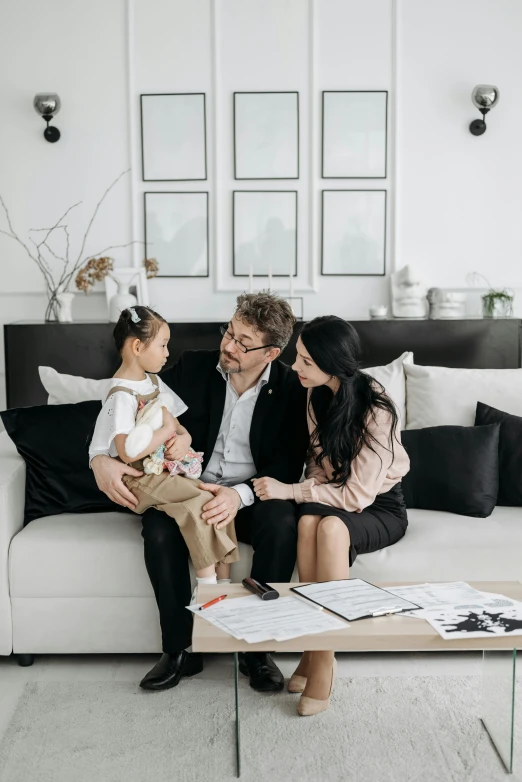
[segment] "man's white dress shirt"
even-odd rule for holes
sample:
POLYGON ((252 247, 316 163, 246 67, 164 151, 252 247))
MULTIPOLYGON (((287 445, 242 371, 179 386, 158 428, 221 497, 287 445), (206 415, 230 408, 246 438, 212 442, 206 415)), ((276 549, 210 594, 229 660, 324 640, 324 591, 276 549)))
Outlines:
POLYGON ((254 501, 254 495, 250 487, 242 481, 252 478, 256 471, 250 447, 250 431, 254 409, 262 387, 269 382, 271 364, 268 365, 256 384, 239 396, 230 381, 230 377, 218 364, 217 368, 226 383, 226 396, 222 419, 214 449, 201 480, 205 482, 218 484, 234 488, 241 497, 241 507, 252 505, 254 501))

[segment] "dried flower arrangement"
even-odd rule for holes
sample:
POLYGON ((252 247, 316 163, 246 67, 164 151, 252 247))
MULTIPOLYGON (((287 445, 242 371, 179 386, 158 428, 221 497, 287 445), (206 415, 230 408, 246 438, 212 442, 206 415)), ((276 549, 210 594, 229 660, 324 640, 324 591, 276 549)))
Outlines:
POLYGON ((148 259, 147 258, 144 260, 144 264, 146 271, 146 275, 147 279, 151 279, 155 277, 158 273, 159 269, 159 265, 156 259, 152 258, 148 259))
MULTIPOLYGON (((108 257, 102 257, 98 258, 91 258, 79 271, 76 277, 75 283, 77 289, 88 294, 95 283, 103 281, 108 276, 116 282, 120 282, 116 273, 114 273, 113 259, 108 257)), ((157 275, 159 268, 158 262, 154 258, 146 259, 142 262, 145 268, 147 279, 151 279, 157 275)), ((137 271, 136 276, 140 273, 137 271)))
MULTIPOLYGON (((67 224, 63 224, 64 219, 71 211, 83 202, 79 202, 68 208, 56 223, 49 228, 29 229, 29 238, 27 242, 23 241, 14 230, 8 209, 0 195, 0 204, 3 209, 7 219, 8 231, 0 229, 0 233, 10 237, 21 245, 36 264, 43 276, 48 300, 45 316, 46 321, 58 319, 59 303, 57 297, 60 293, 65 293, 79 269, 92 260, 100 260, 99 256, 103 256, 108 250, 128 247, 136 242, 130 242, 119 245, 112 245, 99 252, 85 256, 84 252, 87 239, 94 221, 101 205, 111 190, 130 169, 120 174, 107 189, 97 204, 83 237, 79 254, 75 260, 70 258, 70 235, 67 224), (61 231, 65 237, 65 251, 58 251, 56 245, 52 246, 51 242, 61 231), (43 234, 43 238, 36 241, 30 234, 37 233, 43 234), (56 260, 64 265, 56 272, 56 260), (30 247, 29 243, 35 246, 30 247)), ((92 272, 96 274, 101 273, 101 267, 91 267, 92 272)), ((112 261, 104 256, 103 261, 112 261)))

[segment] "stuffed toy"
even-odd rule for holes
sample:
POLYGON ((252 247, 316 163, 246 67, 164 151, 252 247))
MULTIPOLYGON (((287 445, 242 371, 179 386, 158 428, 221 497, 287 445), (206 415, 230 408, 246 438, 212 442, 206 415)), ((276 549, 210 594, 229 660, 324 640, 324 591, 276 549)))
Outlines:
MULTIPOLYGON (((161 428, 163 424, 163 407, 173 414, 173 401, 169 394, 160 392, 156 398, 143 405, 138 411, 134 427, 128 435, 125 444, 125 450, 129 458, 133 459, 140 453, 147 449, 152 440, 154 432, 161 428)), ((156 451, 144 460, 143 469, 146 474, 160 474, 166 469, 172 475, 182 474, 189 478, 196 479, 200 477, 202 469, 203 453, 194 451, 191 447, 182 460, 169 461, 164 459, 165 445, 161 445, 156 451)))

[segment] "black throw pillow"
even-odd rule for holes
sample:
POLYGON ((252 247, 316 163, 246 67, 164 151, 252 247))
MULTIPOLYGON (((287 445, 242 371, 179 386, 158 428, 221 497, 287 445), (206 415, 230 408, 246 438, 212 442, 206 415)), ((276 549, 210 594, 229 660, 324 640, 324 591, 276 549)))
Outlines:
POLYGON ((497 500, 499 477, 498 446, 499 441, 499 423, 476 427, 466 427, 450 425, 401 431, 402 442, 410 458, 410 472, 401 480, 406 507, 445 511, 468 516, 487 517, 492 513, 497 500))
POLYGON ((49 405, 10 409, 0 412, 0 416, 8 434, 26 463, 27 472, 26 483, 24 525, 35 519, 50 515, 66 513, 80 513, 124 510, 121 506, 114 504, 97 487, 88 459, 88 447, 101 405, 99 401, 88 401, 75 404, 49 405))
POLYGON ((522 506, 522 417, 503 412, 478 401, 475 420, 475 426, 494 424, 500 424, 499 447, 499 488, 497 504, 507 506, 522 506))

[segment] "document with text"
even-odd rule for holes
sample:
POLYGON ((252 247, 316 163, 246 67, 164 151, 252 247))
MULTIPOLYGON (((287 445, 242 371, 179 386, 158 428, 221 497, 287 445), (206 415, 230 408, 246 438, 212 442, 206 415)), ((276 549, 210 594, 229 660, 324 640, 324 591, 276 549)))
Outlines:
POLYGON ((358 578, 315 583, 291 588, 296 593, 349 621, 419 608, 417 604, 358 578))
POLYGON ((198 604, 186 607, 196 615, 236 638, 251 643, 258 643, 270 640, 283 641, 305 635, 315 634, 350 627, 347 623, 301 600, 291 597, 281 597, 275 600, 262 601, 256 595, 226 600, 201 611, 198 604))

